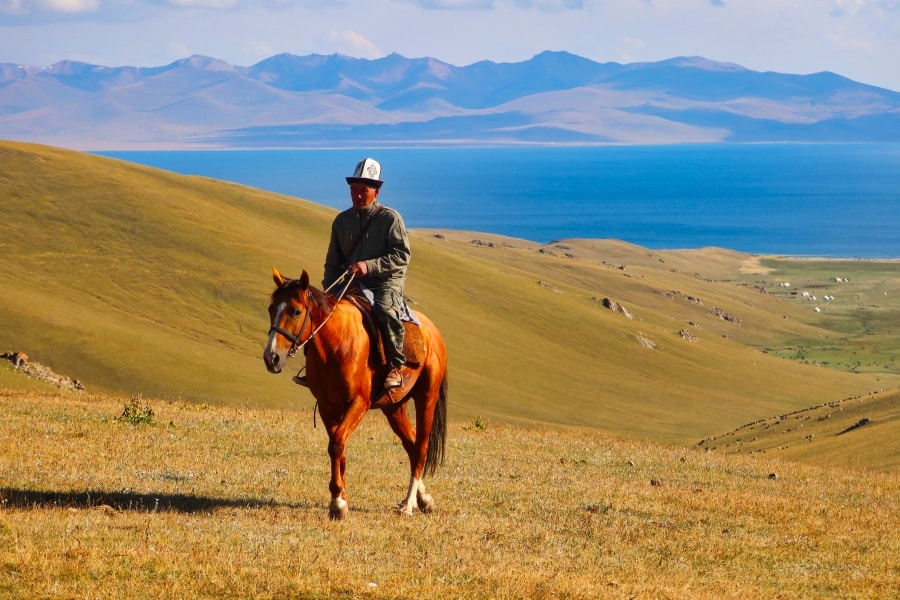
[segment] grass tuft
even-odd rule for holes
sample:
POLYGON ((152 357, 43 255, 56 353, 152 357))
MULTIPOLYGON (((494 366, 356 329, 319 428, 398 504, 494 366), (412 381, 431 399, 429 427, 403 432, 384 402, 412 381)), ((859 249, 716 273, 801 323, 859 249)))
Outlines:
POLYGON ((154 420, 154 412, 148 401, 144 401, 142 395, 138 395, 131 398, 131 400, 125 404, 122 414, 116 419, 134 425, 149 424, 153 424, 154 420))

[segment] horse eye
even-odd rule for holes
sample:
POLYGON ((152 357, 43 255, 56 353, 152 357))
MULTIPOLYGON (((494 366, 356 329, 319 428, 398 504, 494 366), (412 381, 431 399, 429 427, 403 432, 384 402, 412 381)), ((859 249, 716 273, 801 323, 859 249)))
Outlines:
POLYGON ((298 308, 294 308, 292 315, 292 318, 296 318, 295 319, 300 317, 302 313, 302 309, 298 308))

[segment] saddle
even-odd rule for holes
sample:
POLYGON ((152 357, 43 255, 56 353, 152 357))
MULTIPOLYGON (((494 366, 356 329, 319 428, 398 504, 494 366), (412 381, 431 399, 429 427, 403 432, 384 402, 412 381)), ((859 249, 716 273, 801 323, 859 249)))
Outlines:
MULTIPOLYGON (((381 331, 376 320, 374 304, 369 290, 354 285, 344 297, 358 308, 363 316, 363 323, 371 342, 371 351, 370 360, 379 364, 386 364, 386 359, 381 331)), ((406 305, 400 316, 404 326, 404 344, 403 349, 406 365, 414 369, 419 367, 424 359, 425 347, 420 324, 406 305)))

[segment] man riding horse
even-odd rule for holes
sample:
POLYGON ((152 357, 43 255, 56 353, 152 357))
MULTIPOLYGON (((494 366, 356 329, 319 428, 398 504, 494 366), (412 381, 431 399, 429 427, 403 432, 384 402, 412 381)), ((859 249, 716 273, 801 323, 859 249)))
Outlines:
POLYGON ((347 270, 373 292, 376 318, 380 326, 387 360, 390 369, 384 384, 385 388, 401 387, 403 383, 401 368, 405 361, 403 350, 404 328, 401 318, 404 303, 403 294, 410 255, 410 246, 404 222, 399 213, 377 201, 381 186, 381 164, 370 158, 365 158, 357 164, 354 174, 346 179, 349 185, 352 207, 340 213, 333 221, 330 241, 325 261, 323 285, 327 289, 347 270))
POLYGON ((269 372, 282 373, 288 359, 302 348, 306 357, 307 378, 294 380, 309 387, 329 436, 328 451, 331 462, 329 517, 342 520, 349 512, 345 474, 347 459, 345 449, 350 436, 370 409, 380 408, 409 458, 410 474, 408 492, 397 508, 401 514, 412 515, 415 508, 430 513, 435 504, 423 481, 443 460, 447 426, 447 353, 443 337, 429 317, 406 306, 403 293, 410 250, 407 233, 401 215, 376 201, 382 183, 380 165, 368 157, 358 164, 353 175, 347 178, 354 206, 335 217, 325 264, 324 291, 311 286, 309 274, 304 270, 298 279, 287 278, 273 267, 275 287, 269 307, 270 327, 263 358, 269 372), (339 295, 330 294, 327 289, 349 275, 374 294, 374 310, 382 335, 386 363, 373 350, 374 346, 355 295, 346 294, 347 285, 339 295), (407 403, 412 399, 415 409, 414 425, 407 416, 407 403), (404 349, 404 326, 411 329, 404 349))
POLYGON ((407 270, 411 254, 407 232, 401 215, 395 210, 381 204, 377 199, 382 185, 380 163, 370 158, 366 158, 358 163, 352 176, 345 178, 350 188, 352 207, 338 214, 332 224, 330 242, 325 258, 323 288, 328 289, 348 272, 373 293, 375 316, 380 328, 389 370, 383 387, 389 389, 403 386, 402 367, 405 361, 403 347, 405 330, 401 317, 405 307, 403 296, 407 270))

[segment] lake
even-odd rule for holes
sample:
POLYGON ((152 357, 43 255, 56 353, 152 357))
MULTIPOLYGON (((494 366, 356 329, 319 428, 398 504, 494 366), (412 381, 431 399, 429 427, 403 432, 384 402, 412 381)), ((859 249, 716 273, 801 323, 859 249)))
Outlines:
POLYGON ((175 172, 231 181, 343 209, 350 205, 346 178, 360 159, 369 155, 382 163, 384 184, 379 200, 401 212, 409 228, 444 228, 497 234, 544 243, 571 238, 616 238, 652 249, 673 249, 715 246, 751 253, 844 258, 900 258, 900 144, 705 144, 662 146, 336 149, 300 150, 125 151, 96 153, 175 172))

